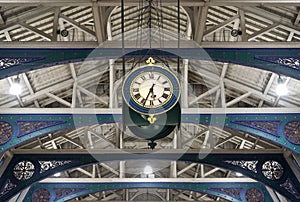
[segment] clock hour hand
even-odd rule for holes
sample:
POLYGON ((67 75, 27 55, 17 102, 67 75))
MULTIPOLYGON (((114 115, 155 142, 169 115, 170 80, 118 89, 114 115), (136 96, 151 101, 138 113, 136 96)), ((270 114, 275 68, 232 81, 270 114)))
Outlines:
POLYGON ((143 106, 145 106, 146 102, 148 99, 150 95, 150 93, 151 93, 153 97, 153 93, 154 89, 153 91, 154 87, 155 84, 153 84, 149 90, 149 92, 146 97, 145 102, 144 100, 143 106))

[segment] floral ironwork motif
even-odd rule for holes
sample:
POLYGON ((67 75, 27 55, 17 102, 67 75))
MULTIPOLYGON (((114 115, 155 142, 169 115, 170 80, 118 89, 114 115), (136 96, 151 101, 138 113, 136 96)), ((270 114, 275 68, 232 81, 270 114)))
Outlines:
POLYGON ((3 69, 10 68, 10 67, 26 63, 34 62, 39 60, 43 60, 45 58, 41 57, 35 57, 19 58, 8 57, 4 58, 0 58, 0 70, 3 69))
POLYGON ((72 194, 77 193, 88 189, 86 188, 62 188, 60 189, 54 189, 56 195, 55 200, 55 201, 65 197, 72 194))
POLYGON ((287 139, 291 142, 295 144, 300 144, 300 122, 298 121, 294 121, 287 123, 284 128, 284 132, 287 139))
POLYGON ((230 196, 236 199, 241 200, 241 198, 240 194, 243 189, 244 188, 210 188, 208 189, 216 192, 222 193, 226 195, 230 196))
POLYGON ((66 165, 64 164, 68 164, 72 162, 71 160, 65 161, 58 161, 55 160, 51 161, 38 161, 41 167, 40 173, 42 173, 55 168, 61 166, 66 165))
POLYGON ((32 195, 32 202, 49 202, 50 200, 50 193, 47 189, 41 188, 35 191, 34 192, 32 195))
POLYGON ((233 123, 249 127, 254 129, 259 130, 266 133, 273 135, 277 137, 281 136, 280 135, 277 130, 280 124, 280 121, 232 121, 232 123, 233 123))
POLYGON ((9 178, 4 185, 0 192, 0 198, 4 195, 6 194, 16 187, 16 185, 11 182, 9 178))
POLYGON ((4 144, 9 141, 12 135, 12 127, 9 123, 1 121, 0 124, 0 145, 4 144))
POLYGON ((19 129, 19 133, 18 137, 20 137, 33 132, 43 129, 53 126, 61 124, 66 122, 64 121, 17 121, 17 122, 19 129))
POLYGON ((276 161, 269 160, 271 161, 266 161, 262 166, 262 172, 265 177, 271 180, 276 180, 280 179, 283 174, 284 170, 281 164, 276 161))
POLYGON ((293 195, 298 199, 300 199, 300 195, 296 188, 295 187, 290 179, 289 178, 282 184, 280 184, 280 186, 287 190, 287 191, 293 195))
POLYGON ((257 173, 256 166, 258 162, 259 161, 246 161, 242 160, 238 161, 239 160, 230 161, 228 160, 224 162, 229 163, 230 163, 230 164, 241 167, 241 168, 249 170, 255 173, 257 173))
POLYGON ((283 65, 291 67, 296 69, 300 69, 300 60, 296 58, 290 57, 288 58, 278 58, 276 62, 283 65))
POLYGON ((30 179, 33 175, 35 171, 35 168, 33 164, 29 161, 22 161, 15 165, 15 166, 13 170, 13 173, 16 178, 16 179, 21 180, 26 180, 30 179))
POLYGON ((246 191, 245 195, 246 199, 247 202, 263 202, 264 200, 264 196, 262 192, 260 192, 262 191, 256 188, 250 188, 246 191))

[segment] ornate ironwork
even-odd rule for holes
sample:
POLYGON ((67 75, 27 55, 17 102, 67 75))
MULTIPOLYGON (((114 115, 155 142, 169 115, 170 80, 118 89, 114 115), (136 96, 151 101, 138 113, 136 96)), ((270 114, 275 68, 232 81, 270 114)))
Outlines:
POLYGON ((16 185, 11 182, 9 178, 4 185, 0 192, 0 198, 4 195, 6 194, 16 187, 16 185))
POLYGON ((277 137, 281 136, 280 135, 278 132, 278 128, 280 124, 280 121, 232 121, 232 123, 233 123, 249 127, 254 129, 259 130, 266 133, 273 135, 277 137))
POLYGON ((63 165, 71 163, 73 161, 67 160, 69 161, 58 161, 55 160, 51 161, 38 161, 41 167, 40 173, 42 173, 55 168, 60 166, 64 166, 63 165))
POLYGON ((279 64, 287 66, 300 70, 300 60, 297 58, 290 57, 288 58, 278 58, 276 62, 279 64))
POLYGON ((261 192, 262 191, 256 188, 250 188, 246 191, 245 195, 246 199, 247 202, 263 202, 264 200, 264 194, 261 192))
POLYGON ((284 130, 285 135, 288 140, 294 144, 300 144, 300 122, 298 121, 291 121, 293 122, 289 122, 285 125, 284 130))
POLYGON ((55 201, 65 197, 72 194, 77 193, 88 189, 84 188, 62 188, 60 189, 54 189, 56 195, 55 200, 55 201))
POLYGON ((33 62, 44 59, 43 57, 33 57, 19 58, 8 57, 4 58, 0 58, 0 70, 3 69, 5 69, 22 64, 27 63, 33 62))
POLYGON ((296 188, 295 187, 290 179, 289 178, 282 184, 280 184, 280 186, 287 190, 287 191, 293 195, 298 199, 300 199, 300 195, 296 188))
POLYGON ((222 193, 226 195, 230 196, 236 199, 241 200, 241 198, 240 194, 243 189, 244 188, 210 188, 208 189, 216 192, 222 193))
POLYGON ((33 164, 29 161, 22 161, 15 165, 15 166, 13 170, 13 173, 16 178, 16 179, 21 180, 26 180, 30 179, 33 175, 35 171, 35 168, 33 164))
POLYGON ((4 144, 9 141, 12 136, 12 127, 9 123, 1 121, 0 124, 0 145, 4 144))
POLYGON ((32 197, 32 202, 49 202, 50 200, 50 196, 51 198, 50 192, 46 189, 42 188, 40 189, 39 189, 33 192, 32 197))
POLYGON ((43 129, 53 126, 61 124, 66 122, 64 121, 17 121, 17 122, 19 129, 19 133, 18 137, 20 137, 33 132, 43 129))
POLYGON ((262 172, 265 177, 271 180, 276 180, 280 179, 283 174, 284 170, 281 164, 276 161, 269 160, 271 161, 266 161, 262 166, 262 172))
POLYGON ((249 170, 255 173, 257 173, 256 166, 258 162, 259 161, 252 161, 236 160, 232 161, 228 160, 224 162, 229 163, 233 165, 241 167, 241 168, 249 170))

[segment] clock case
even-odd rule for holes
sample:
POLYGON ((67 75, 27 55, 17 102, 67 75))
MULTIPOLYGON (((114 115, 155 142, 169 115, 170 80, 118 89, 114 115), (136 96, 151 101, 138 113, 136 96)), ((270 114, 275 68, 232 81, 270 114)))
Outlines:
MULTIPOLYGON (((175 75, 170 71, 156 65, 152 66, 148 65, 149 66, 139 67, 140 72, 152 71, 148 69, 153 67, 161 69, 163 73, 168 75, 167 77, 172 81, 174 97, 166 104, 167 108, 160 107, 156 110, 150 109, 145 109, 141 112, 140 108, 135 108, 136 106, 135 102, 129 98, 129 92, 123 92, 123 102, 122 106, 123 124, 135 135, 143 139, 150 140, 149 146, 153 149, 156 146, 152 144, 155 140, 163 138, 169 135, 177 127, 179 127, 181 120, 180 93, 179 81, 175 75), (149 123, 148 119, 152 111, 156 120, 153 124, 149 123)), ((128 75, 124 81, 123 85, 130 86, 131 81, 138 75, 138 71, 135 70, 128 75)))

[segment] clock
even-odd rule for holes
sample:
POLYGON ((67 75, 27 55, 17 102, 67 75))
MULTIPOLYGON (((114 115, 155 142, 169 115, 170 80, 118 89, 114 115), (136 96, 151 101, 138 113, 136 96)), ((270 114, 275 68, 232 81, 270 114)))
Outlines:
POLYGON ((157 65, 150 64, 145 66, 140 67, 129 73, 126 77, 123 84, 122 91, 124 100, 129 107, 136 112, 145 115, 149 115, 151 118, 152 116, 164 113, 170 110, 175 106, 179 99, 180 95, 180 86, 179 81, 174 73, 167 69, 157 65))

